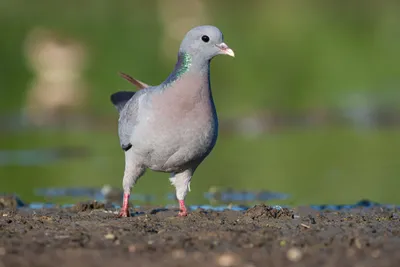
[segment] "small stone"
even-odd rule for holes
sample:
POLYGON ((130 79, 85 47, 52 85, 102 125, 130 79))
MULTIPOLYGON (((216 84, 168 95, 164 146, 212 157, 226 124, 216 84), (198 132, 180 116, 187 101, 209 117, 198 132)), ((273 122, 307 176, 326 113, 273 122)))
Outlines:
POLYGON ((6 213, 5 213, 1 216, 6 217, 9 215, 6 213))
POLYGON ((78 203, 71 208, 72 211, 75 212, 82 212, 96 210, 103 210, 105 209, 105 205, 106 204, 95 201, 88 201, 90 202, 86 202, 78 203))
POLYGON ((297 248, 292 248, 287 251, 287 257, 290 261, 297 262, 301 260, 302 256, 303 256, 301 251, 297 248))
POLYGON ((135 245, 131 245, 128 247, 128 251, 131 253, 133 253, 137 251, 137 246, 135 245))
POLYGON ((51 217, 47 216, 42 216, 38 218, 43 221, 49 221, 49 222, 53 220, 51 217))
POLYGON ((223 254, 217 259, 217 263, 221 266, 227 267, 232 266, 238 265, 239 264, 239 260, 237 256, 231 253, 227 253, 223 254))
POLYGON ((17 196, 13 195, 0 195, 0 209, 16 209, 16 208, 24 206, 24 204, 17 196))
POLYGON ((250 243, 246 244, 245 245, 244 243, 243 248, 253 248, 254 246, 254 244, 250 243))
POLYGON ((286 245, 286 241, 285 240, 281 240, 280 242, 280 246, 282 246, 282 247, 286 245))
POLYGON ((307 217, 310 219, 310 223, 312 224, 316 224, 316 222, 315 218, 310 215, 307 217))
POLYGON ((301 227, 302 226, 305 228, 309 229, 310 227, 310 226, 303 223, 301 223, 301 227))
POLYGON ((4 247, 0 247, 0 256, 4 256, 6 253, 6 251, 4 247))
POLYGON ((180 259, 185 258, 186 254, 187 253, 183 250, 181 249, 177 249, 173 251, 172 252, 172 257, 176 259, 180 259))
POLYGON ((111 233, 109 233, 104 236, 106 239, 112 240, 110 239, 115 239, 115 235, 111 233))

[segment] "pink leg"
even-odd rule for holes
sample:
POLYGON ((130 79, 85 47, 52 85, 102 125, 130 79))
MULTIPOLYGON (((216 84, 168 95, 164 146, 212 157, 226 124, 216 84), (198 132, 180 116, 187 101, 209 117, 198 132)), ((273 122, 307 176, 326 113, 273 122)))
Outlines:
POLYGON ((187 210, 185 205, 184 200, 179 200, 180 212, 179 211, 178 216, 182 217, 187 216, 187 210))
POLYGON ((123 200, 123 204, 120 212, 118 217, 130 217, 129 208, 129 199, 130 195, 125 193, 124 192, 123 200))

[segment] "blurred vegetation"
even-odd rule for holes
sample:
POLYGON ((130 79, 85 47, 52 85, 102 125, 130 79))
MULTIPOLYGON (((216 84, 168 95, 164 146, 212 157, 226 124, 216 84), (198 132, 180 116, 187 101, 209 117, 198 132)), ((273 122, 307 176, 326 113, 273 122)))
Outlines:
MULTIPOLYGON (((400 3, 396 1, 295 1, 214 1, 204 1, 209 20, 199 23, 216 25, 223 31, 226 43, 235 51, 236 59, 220 57, 213 60, 211 76, 214 96, 220 118, 242 116, 262 110, 275 110, 294 113, 311 110, 340 108, 352 94, 373 95, 372 100, 399 110, 400 104, 399 90, 400 80, 400 3)), ((52 132, 38 131, 13 134, 0 133, 0 149, 29 149, 62 145, 88 146, 93 156, 88 159, 66 160, 43 167, 0 166, 0 191, 16 192, 29 199, 33 199, 32 188, 50 185, 87 185, 100 186, 107 182, 118 187, 122 183, 123 155, 118 146, 116 127, 117 114, 109 100, 109 95, 116 90, 135 89, 117 75, 121 70, 149 84, 159 84, 169 74, 175 62, 160 52, 161 34, 163 30, 156 7, 158 1, 116 1, 94 0, 81 1, 37 0, 1 0, 0 5, 0 115, 19 113, 24 103, 27 87, 33 75, 24 58, 23 43, 29 31, 35 26, 43 26, 72 37, 84 43, 89 49, 90 64, 84 75, 90 86, 90 98, 84 112, 101 116, 115 116, 115 125, 109 125, 110 131, 102 132, 69 130, 52 132)), ((347 202, 368 198, 378 201, 400 203, 397 189, 400 185, 400 142, 398 129, 387 129, 358 132, 352 128, 335 128, 317 129, 289 129, 277 134, 266 134, 255 139, 246 139, 240 136, 220 137, 215 150, 199 169, 193 178, 192 191, 188 196, 189 202, 201 202, 203 192, 214 185, 253 189, 263 188, 292 194, 296 203, 347 202)), ((148 172, 135 189, 139 192, 162 194, 173 189, 168 185, 167 175, 148 172)), ((360 104, 350 101, 350 106, 360 104)), ((195 25, 186 25, 188 30, 195 25)))

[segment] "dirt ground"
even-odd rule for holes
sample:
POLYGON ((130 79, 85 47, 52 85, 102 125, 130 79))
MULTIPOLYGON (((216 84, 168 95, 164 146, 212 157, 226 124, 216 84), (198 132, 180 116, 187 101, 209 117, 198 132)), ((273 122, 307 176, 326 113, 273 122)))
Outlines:
POLYGON ((343 212, 315 211, 308 208, 301 208, 277 210, 264 205, 258 205, 244 212, 230 211, 217 212, 201 210, 191 211, 186 218, 176 217, 177 209, 168 210, 151 207, 135 210, 138 214, 129 218, 116 218, 115 214, 105 211, 103 205, 80 204, 70 209, 18 210, 4 209, 0 210, 0 267, 7 266, 71 266, 75 267, 84 266, 192 266, 242 266, 246 267, 259 266, 305 266, 309 267, 332 266, 380 267, 385 266, 400 266, 400 214, 398 210, 378 208, 358 209, 343 212))

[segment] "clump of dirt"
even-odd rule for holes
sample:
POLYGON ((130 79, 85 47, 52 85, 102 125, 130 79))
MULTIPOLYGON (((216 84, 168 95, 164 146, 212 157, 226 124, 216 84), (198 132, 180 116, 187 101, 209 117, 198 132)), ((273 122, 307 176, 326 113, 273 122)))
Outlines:
POLYGON ((100 202, 94 201, 91 201, 87 202, 82 202, 78 203, 69 209, 74 212, 82 212, 94 210, 105 209, 105 204, 100 202))
POLYGON ((24 204, 14 195, 0 195, 0 210, 5 209, 15 209, 19 206, 21 206, 24 204))
POLYGON ((245 217, 250 217, 251 219, 268 218, 276 218, 274 219, 281 218, 293 218, 293 211, 290 210, 286 208, 276 208, 263 204, 259 204, 247 210, 244 214, 245 217))

